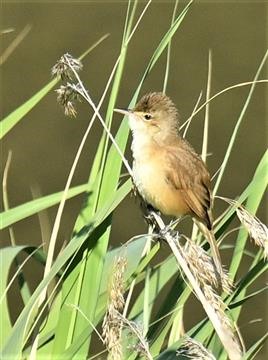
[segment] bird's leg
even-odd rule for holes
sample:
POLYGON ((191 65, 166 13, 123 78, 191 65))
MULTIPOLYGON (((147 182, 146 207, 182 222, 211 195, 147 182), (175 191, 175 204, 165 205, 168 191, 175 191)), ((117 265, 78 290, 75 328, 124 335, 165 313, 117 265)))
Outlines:
POLYGON ((161 228, 159 224, 156 220, 156 216, 161 218, 161 213, 150 204, 147 203, 138 192, 136 192, 135 196, 139 197, 140 202, 140 206, 142 210, 144 218, 148 225, 152 227, 152 229, 153 233, 160 237, 158 239, 165 240, 165 235, 169 234, 173 237, 179 238, 179 232, 175 231, 173 228, 179 221, 180 219, 173 220, 169 225, 167 225, 163 228, 161 228))
POLYGON ((143 201, 143 204, 141 205, 143 208, 143 212, 145 220, 149 226, 151 226, 154 230, 156 229, 158 233, 160 231, 159 227, 156 221, 155 220, 154 213, 156 213, 159 215, 161 214, 149 204, 148 204, 143 201))
POLYGON ((161 228, 156 220, 155 215, 161 217, 161 213, 152 206, 150 204, 144 203, 146 208, 144 212, 144 216, 145 218, 147 223, 152 226, 153 230, 153 232, 156 232, 159 236, 160 239, 165 240, 165 236, 168 234, 173 237, 178 239, 180 235, 179 232, 174 229, 175 225, 179 222, 180 218, 172 221, 167 226, 166 224, 164 228, 161 228))

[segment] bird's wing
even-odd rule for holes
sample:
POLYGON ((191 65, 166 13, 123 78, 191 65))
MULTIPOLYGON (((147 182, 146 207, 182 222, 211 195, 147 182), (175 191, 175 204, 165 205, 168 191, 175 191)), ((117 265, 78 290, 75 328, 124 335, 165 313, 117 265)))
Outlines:
POLYGON ((194 215, 205 223, 211 229, 212 222, 210 213, 211 203, 210 176, 205 164, 199 156, 194 151, 188 143, 184 142, 182 146, 171 146, 167 148, 166 165, 166 181, 170 183, 175 189, 179 191, 184 200, 194 215))

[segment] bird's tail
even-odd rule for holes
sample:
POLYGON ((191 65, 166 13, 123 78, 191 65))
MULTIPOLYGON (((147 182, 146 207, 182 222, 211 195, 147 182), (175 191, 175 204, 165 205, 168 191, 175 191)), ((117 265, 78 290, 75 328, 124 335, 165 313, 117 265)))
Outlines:
POLYGON ((223 270, 222 263, 220 255, 219 250, 213 231, 208 229, 204 224, 198 221, 197 220, 197 224, 199 228, 208 241, 210 245, 213 260, 215 268, 216 275, 218 280, 218 288, 222 290, 222 284, 223 270))

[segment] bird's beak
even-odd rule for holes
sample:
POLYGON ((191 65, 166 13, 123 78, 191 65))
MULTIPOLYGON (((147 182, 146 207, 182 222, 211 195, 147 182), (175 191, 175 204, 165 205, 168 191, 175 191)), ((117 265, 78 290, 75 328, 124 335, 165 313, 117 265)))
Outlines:
POLYGON ((129 109, 115 109, 112 111, 119 113, 120 113, 124 115, 128 115, 133 111, 129 109))

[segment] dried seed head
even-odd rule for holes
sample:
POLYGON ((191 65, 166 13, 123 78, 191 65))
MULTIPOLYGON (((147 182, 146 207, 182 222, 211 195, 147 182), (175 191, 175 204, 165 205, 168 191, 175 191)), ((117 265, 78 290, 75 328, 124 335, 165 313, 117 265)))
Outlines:
POLYGON ((188 359, 203 360, 216 360, 216 359, 213 354, 212 354, 199 342, 189 337, 186 337, 181 347, 180 347, 176 353, 177 356, 184 356, 188 359))
POLYGON ((153 360, 153 358, 151 354, 150 354, 148 342, 146 338, 145 338, 143 334, 143 327, 133 321, 130 321, 126 318, 120 314, 121 319, 124 327, 127 331, 128 335, 128 344, 131 337, 132 336, 139 340, 135 341, 134 345, 130 344, 128 347, 138 353, 138 355, 146 359, 147 360, 153 360))
POLYGON ((80 60, 76 59, 71 55, 67 53, 61 57, 53 67, 51 71, 53 77, 59 77, 63 80, 72 80, 73 74, 73 69, 77 72, 81 70, 83 66, 80 60))
POLYGON ((237 215, 242 224, 247 230, 249 234, 251 239, 255 242, 256 245, 263 248, 264 252, 264 257, 267 258, 268 256, 268 229, 265 224, 264 224, 255 216, 254 216, 247 211, 244 207, 240 205, 236 210, 237 215))
POLYGON ((77 112, 74 106, 74 102, 77 101, 81 101, 81 98, 79 92, 79 84, 75 85, 73 84, 67 83, 67 85, 61 85, 59 89, 55 90, 57 94, 57 100, 64 108, 65 115, 75 117, 77 112))
POLYGON ((118 257, 115 262, 112 273, 112 276, 108 293, 108 304, 102 327, 103 331, 104 343, 106 344, 109 354, 109 358, 112 360, 117 360, 122 359, 122 344, 121 340, 123 323, 120 314, 124 307, 125 302, 124 299, 124 273, 126 266, 126 259, 122 257, 118 257))
POLYGON ((57 100, 60 104, 64 106, 67 101, 75 101, 79 100, 80 102, 81 98, 79 92, 80 91, 79 86, 80 85, 76 85, 69 83, 66 84, 68 85, 61 85, 59 89, 56 89, 57 95, 58 93, 57 100))
POLYGON ((227 198, 223 197, 218 197, 236 208, 236 213, 243 226, 245 227, 249 234, 250 238, 254 241, 256 245, 263 248, 264 252, 264 257, 267 258, 268 256, 268 230, 267 226, 260 221, 257 217, 253 215, 247 210, 238 202, 232 199, 227 198))
MULTIPOLYGON (((219 295, 216 293, 215 288, 217 289, 217 279, 215 273, 213 261, 203 249, 192 241, 189 238, 184 247, 184 256, 203 293, 206 299, 215 311, 220 321, 222 327, 224 327, 225 331, 231 334, 234 333, 229 320, 225 313, 226 306, 219 295)), ((222 288, 227 292, 231 293, 231 282, 228 277, 229 276, 222 271, 222 288)))
MULTIPOLYGON (((218 287, 218 278, 215 271, 215 266, 212 258, 205 252, 203 248, 195 243, 188 238, 184 248, 184 253, 187 258, 187 261, 196 276, 197 280, 203 287, 206 285, 211 286, 215 291, 218 287)), ((226 271, 223 270, 221 274, 221 284, 224 291, 230 293, 232 289, 232 283, 226 271)))
POLYGON ((134 344, 135 349, 140 355, 145 357, 145 359, 152 360, 152 358, 149 352, 149 347, 147 342, 143 335, 142 329, 135 323, 129 320, 122 314, 125 305, 124 294, 124 274, 126 266, 126 258, 122 257, 118 257, 114 264, 110 285, 108 292, 108 304, 102 327, 104 342, 107 347, 109 354, 109 359, 114 360, 119 360, 123 359, 122 342, 122 332, 123 328, 127 330, 128 335, 134 335, 139 341, 134 344))

